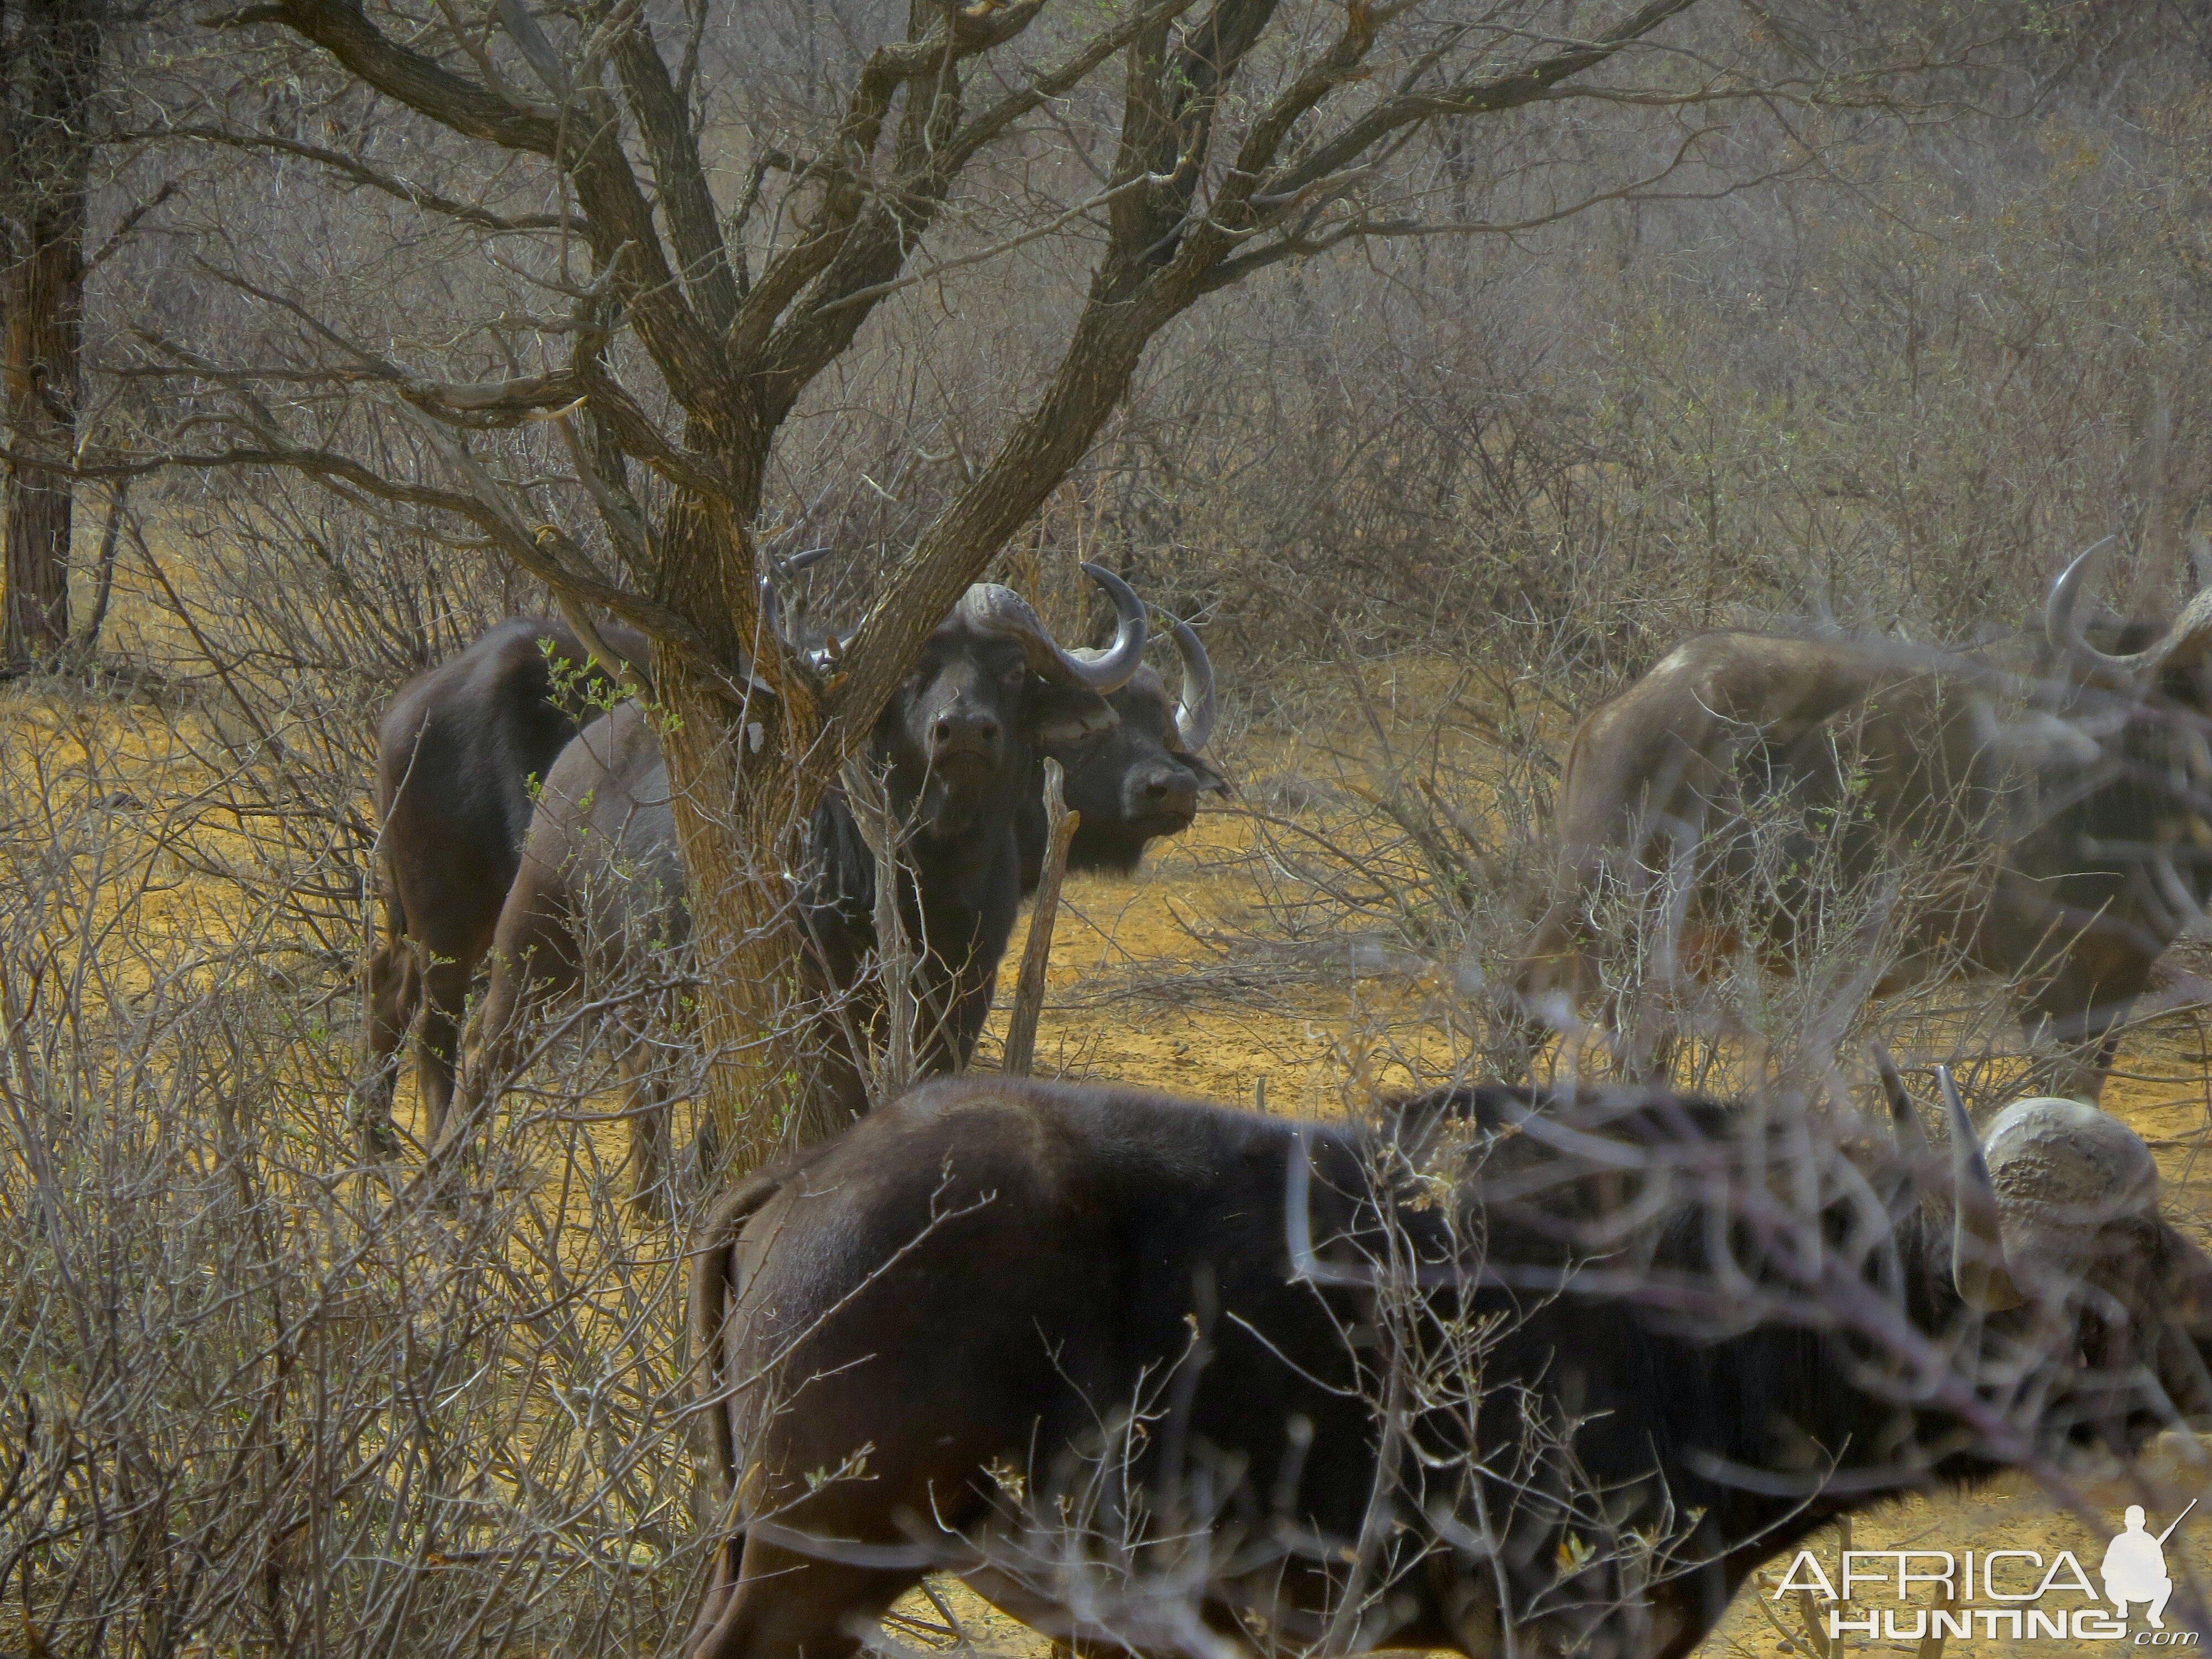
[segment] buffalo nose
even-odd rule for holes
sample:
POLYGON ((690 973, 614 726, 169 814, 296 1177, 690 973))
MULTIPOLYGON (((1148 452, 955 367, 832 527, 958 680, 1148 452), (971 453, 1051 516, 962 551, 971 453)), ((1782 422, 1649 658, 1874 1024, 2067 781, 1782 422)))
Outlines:
POLYGON ((932 753, 940 757, 963 753, 989 753, 998 743, 1001 727, 996 717, 983 711, 953 712, 939 715, 931 728, 932 753))
POLYGON ((1195 781, 1180 770, 1147 773, 1137 780, 1139 800, 1144 815, 1173 813, 1194 816, 1196 806, 1195 781))

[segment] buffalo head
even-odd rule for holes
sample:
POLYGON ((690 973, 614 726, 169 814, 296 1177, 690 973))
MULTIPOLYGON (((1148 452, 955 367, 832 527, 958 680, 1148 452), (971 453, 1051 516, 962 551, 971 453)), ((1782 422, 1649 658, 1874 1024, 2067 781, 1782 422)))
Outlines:
POLYGON ((1102 567, 1086 564, 1085 568, 1114 599, 1118 622, 1115 643, 1100 653, 1079 653, 1060 645, 1032 608, 1011 589, 993 583, 972 586, 948 620, 934 631, 875 724, 874 750, 890 763, 895 805, 939 837, 963 829, 987 813, 1012 810, 1040 750, 1110 730, 1117 719, 1106 695, 1121 689, 1139 668, 1147 631, 1143 603, 1124 582, 1102 567))
POLYGON ((2127 1445, 2167 1420, 2155 1407, 2184 1417, 2212 1413, 2212 1260, 2160 1218, 2160 1174, 2148 1146, 2120 1121, 2078 1099, 2042 1097, 2017 1101, 1996 1117, 1979 1141, 1945 1077, 1953 1139, 1952 1285, 1966 1308, 1996 1317, 2011 1340, 2045 1350, 2075 1374, 2073 1389, 2052 1391, 2062 1405, 2051 1426, 2127 1445), (2140 1384, 2154 1381, 2156 1394, 2145 1397, 2140 1384))
POLYGON ((1147 665, 1109 698, 1119 721, 1111 728, 1079 744, 1051 750, 1066 769, 1065 799, 1082 816, 1068 854, 1071 869, 1133 873, 1152 841, 1182 833, 1194 818, 1200 794, 1227 790, 1226 779, 1200 756, 1215 725, 1216 704, 1212 665, 1194 629, 1177 620, 1171 631, 1182 666, 1179 695, 1170 697, 1163 678, 1147 665))
MULTIPOLYGON (((1140 672, 1148 630, 1143 601, 1113 572, 1087 562, 1082 568, 1109 593, 1116 611, 1115 639, 1102 650, 1064 647, 1030 605, 1012 589, 995 583, 974 584, 928 639, 874 723, 871 749, 878 763, 887 765, 894 809, 924 835, 942 840, 1016 807, 1040 750, 1090 746, 1111 732, 1119 718, 1109 699, 1140 672)), ((792 649, 817 671, 830 669, 853 637, 810 629, 802 606, 780 596, 772 580, 763 578, 763 615, 792 649)), ((828 550, 813 550, 785 563, 787 574, 815 563, 828 550)))

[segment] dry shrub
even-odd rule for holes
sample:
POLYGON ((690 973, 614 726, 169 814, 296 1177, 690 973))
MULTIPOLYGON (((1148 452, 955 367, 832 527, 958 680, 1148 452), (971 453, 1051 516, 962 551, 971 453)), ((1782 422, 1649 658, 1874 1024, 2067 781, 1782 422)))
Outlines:
POLYGON ((241 779, 218 757, 147 752, 125 711, 16 695, 6 710, 12 726, 45 723, 48 742, 9 745, 5 799, 38 804, 36 823, 11 823, 0 881, 0 989, 7 1020, 0 1088, 10 1152, 0 1163, 0 1269, 8 1293, 0 1556, 25 1635, 52 1653, 256 1650, 295 1652, 659 1650, 678 1620, 695 1568, 678 1234, 631 1231, 622 1177, 595 1131, 594 1074, 578 1060, 557 1103, 504 1118, 478 1173, 459 1196, 416 1171, 360 1167, 345 1105, 356 1059, 349 960, 302 947, 293 890, 317 879, 312 854, 282 869, 229 817, 241 779), (222 873, 191 870, 179 849, 239 848, 222 873))
POLYGON ((0 1098, 9 1152, 0 1161, 0 1257, 10 1340, 0 1346, 0 1562, 25 1638, 52 1652, 659 1650, 679 1626, 698 1559, 685 1438, 694 1409, 681 1346, 682 1229, 637 1230, 610 1057, 594 1045, 559 1041, 459 1177, 359 1164, 349 1100, 360 1063, 357 963, 377 924, 368 781, 375 718, 392 687, 527 596, 411 530, 282 484, 159 504, 119 567, 115 625, 141 669, 104 696, 46 681, 9 689, 0 752, 0 1098))

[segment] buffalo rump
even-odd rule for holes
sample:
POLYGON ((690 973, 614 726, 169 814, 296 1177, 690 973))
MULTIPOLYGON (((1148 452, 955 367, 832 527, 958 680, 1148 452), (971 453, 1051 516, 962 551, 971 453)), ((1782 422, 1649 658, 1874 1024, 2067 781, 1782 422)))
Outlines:
MULTIPOLYGON (((432 1123, 441 1121, 453 1086, 461 1020, 470 988, 516 872, 533 807, 532 791, 612 684, 565 622, 521 617, 498 624, 453 659, 414 678, 396 695, 380 726, 375 787, 385 893, 386 937, 368 963, 366 1002, 368 1063, 360 1101, 364 1135, 375 1152, 389 1152, 396 1054, 420 1012, 416 1044, 419 1085, 432 1123), (556 664, 574 676, 556 684, 556 664)), ((629 664, 642 667, 647 647, 642 636, 618 624, 601 624, 601 641, 629 664)))

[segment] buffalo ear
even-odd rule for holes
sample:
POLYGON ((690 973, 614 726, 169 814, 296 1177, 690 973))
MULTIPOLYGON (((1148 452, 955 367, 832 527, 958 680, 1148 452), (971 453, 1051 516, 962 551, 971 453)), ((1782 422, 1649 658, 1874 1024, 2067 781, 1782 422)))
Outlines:
POLYGON ((1201 793, 1229 793, 1229 784, 1225 775, 1194 753, 1178 750, 1176 755, 1176 760, 1196 775, 1199 788, 1201 793))
POLYGON ((1061 685, 1032 678, 1025 702, 1024 721, 1033 742, 1042 747, 1057 750, 1083 744, 1107 733, 1119 724, 1119 715, 1103 695, 1078 687, 1061 685))

